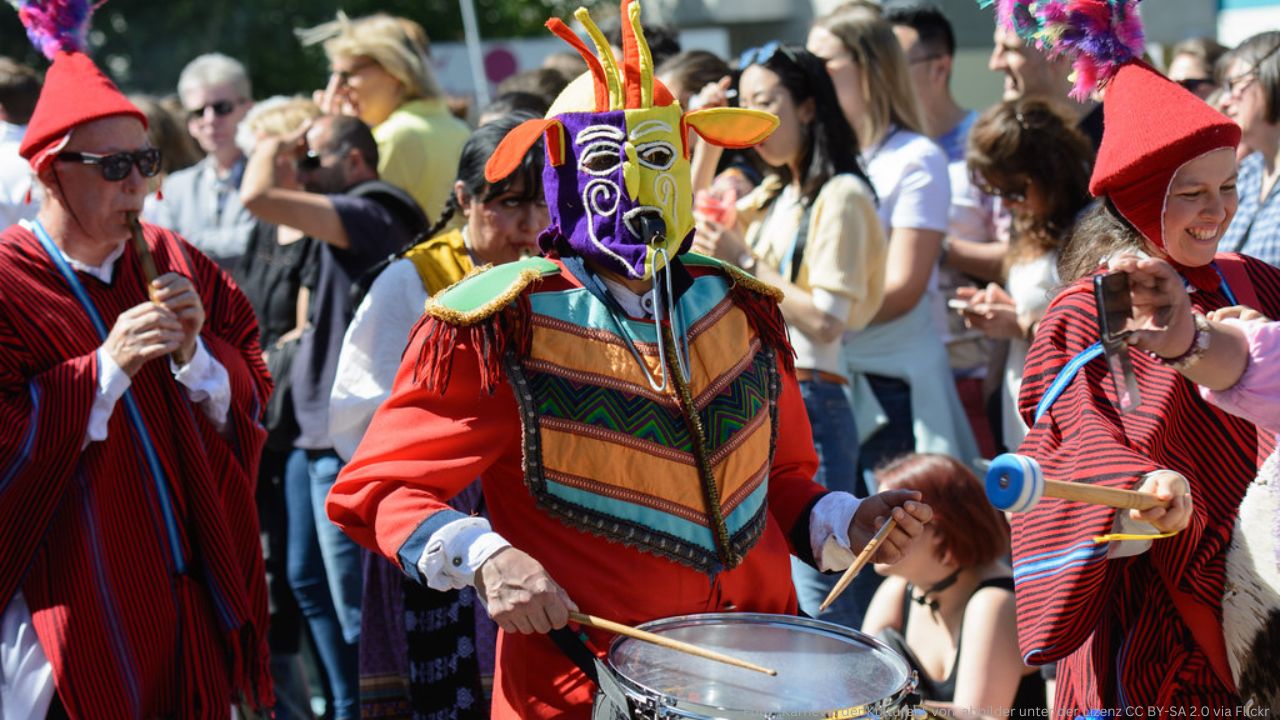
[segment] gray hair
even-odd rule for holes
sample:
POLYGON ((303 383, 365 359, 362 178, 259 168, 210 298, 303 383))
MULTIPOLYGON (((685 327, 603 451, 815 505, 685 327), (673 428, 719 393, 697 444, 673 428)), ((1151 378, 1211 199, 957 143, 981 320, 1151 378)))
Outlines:
POLYGON ((197 57, 186 65, 180 75, 177 88, 179 96, 184 99, 188 93, 199 88, 206 88, 221 85, 231 85, 241 100, 252 100, 251 84, 246 69, 242 63, 221 53, 209 53, 197 57))

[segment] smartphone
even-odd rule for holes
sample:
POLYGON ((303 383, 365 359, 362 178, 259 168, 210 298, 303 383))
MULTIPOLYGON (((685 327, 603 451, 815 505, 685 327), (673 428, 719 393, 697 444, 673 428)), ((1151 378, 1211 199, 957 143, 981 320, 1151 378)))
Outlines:
POLYGON ((1125 328, 1132 313, 1132 309, 1128 274, 1122 272, 1113 272, 1094 277, 1094 289, 1101 339, 1105 342, 1119 342, 1131 333, 1125 328))

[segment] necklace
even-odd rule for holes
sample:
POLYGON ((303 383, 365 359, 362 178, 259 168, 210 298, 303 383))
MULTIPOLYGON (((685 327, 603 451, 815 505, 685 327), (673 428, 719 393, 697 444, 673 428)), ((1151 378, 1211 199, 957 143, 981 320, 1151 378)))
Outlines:
POLYGON ((958 568, 949 575, 931 586, 918 595, 911 593, 910 597, 912 601, 921 606, 928 607, 932 616, 936 617, 939 610, 939 604, 936 598, 930 597, 945 590, 953 585, 958 579, 962 569, 958 568))

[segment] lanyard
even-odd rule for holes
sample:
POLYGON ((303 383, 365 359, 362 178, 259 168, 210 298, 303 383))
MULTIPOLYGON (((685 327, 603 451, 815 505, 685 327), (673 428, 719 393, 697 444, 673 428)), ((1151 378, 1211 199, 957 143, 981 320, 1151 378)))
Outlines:
MULTIPOLYGON (((186 563, 182 550, 167 479, 150 435, 131 390, 126 389, 122 398, 125 404, 127 417, 139 440, 147 468, 154 482, 176 572, 183 575, 186 571, 186 563)), ((89 318, 101 342, 105 342, 109 333, 100 314, 77 276, 40 222, 36 220, 25 224, 35 235, 89 318)))

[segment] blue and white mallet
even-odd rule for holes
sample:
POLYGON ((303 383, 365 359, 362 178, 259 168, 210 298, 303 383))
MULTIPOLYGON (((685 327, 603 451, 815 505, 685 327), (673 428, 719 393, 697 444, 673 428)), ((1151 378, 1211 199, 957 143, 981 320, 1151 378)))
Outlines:
POLYGON ((992 504, 1000 510, 1017 513, 1031 509, 1045 496, 1116 508, 1145 510, 1155 507, 1162 507, 1166 504, 1153 494, 1105 487, 1082 483, 1045 480, 1039 464, 1034 458, 1007 452, 995 458, 988 469, 985 482, 987 495, 992 504))

